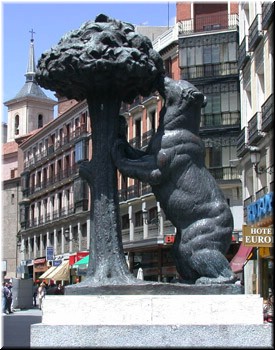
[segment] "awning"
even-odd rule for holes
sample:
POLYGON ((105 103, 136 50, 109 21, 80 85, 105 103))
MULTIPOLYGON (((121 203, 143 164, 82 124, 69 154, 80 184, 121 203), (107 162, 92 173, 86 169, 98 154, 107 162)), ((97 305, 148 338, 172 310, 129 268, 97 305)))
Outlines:
POLYGON ((52 279, 56 281, 60 280, 69 280, 70 278, 69 260, 65 260, 67 261, 64 261, 57 267, 47 276, 48 279, 52 279))
POLYGON ((57 267, 55 266, 50 267, 48 270, 46 270, 40 277, 39 275, 39 279, 48 279, 48 275, 52 273, 57 267))
POLYGON ((75 268, 84 268, 88 267, 89 261, 89 255, 86 255, 85 257, 75 263, 74 263, 72 267, 75 268))
POLYGON ((253 247, 247 246, 243 246, 245 245, 241 244, 238 251, 231 261, 230 262, 230 266, 233 272, 237 273, 238 272, 242 271, 244 265, 249 255, 253 249, 253 247))

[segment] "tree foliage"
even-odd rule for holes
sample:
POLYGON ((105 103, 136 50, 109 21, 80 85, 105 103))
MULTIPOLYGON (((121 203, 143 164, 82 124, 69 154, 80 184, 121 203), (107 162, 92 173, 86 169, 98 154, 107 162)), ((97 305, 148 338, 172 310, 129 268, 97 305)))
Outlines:
POLYGON ((131 102, 138 95, 146 96, 156 89, 159 77, 164 74, 163 62, 160 56, 152 47, 152 43, 148 37, 136 33, 132 24, 110 18, 103 14, 99 14, 94 21, 87 21, 77 30, 73 30, 64 35, 56 46, 43 53, 38 63, 36 78, 38 83, 43 87, 54 91, 63 96, 81 101, 91 94, 99 95, 104 94, 114 94, 124 102, 131 102))

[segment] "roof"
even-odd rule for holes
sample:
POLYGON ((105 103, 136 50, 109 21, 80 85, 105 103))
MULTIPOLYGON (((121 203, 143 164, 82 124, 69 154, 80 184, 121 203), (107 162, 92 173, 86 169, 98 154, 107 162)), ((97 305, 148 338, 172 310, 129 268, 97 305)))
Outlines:
POLYGON ((15 141, 11 141, 11 142, 4 143, 3 146, 3 153, 1 154, 5 155, 13 153, 16 153, 18 150, 18 145, 15 141))
POLYGON ((19 91, 15 97, 16 99, 24 97, 31 96, 43 98, 49 99, 48 98, 46 95, 38 85, 37 83, 32 81, 27 81, 29 82, 25 82, 25 83, 21 90, 19 91))

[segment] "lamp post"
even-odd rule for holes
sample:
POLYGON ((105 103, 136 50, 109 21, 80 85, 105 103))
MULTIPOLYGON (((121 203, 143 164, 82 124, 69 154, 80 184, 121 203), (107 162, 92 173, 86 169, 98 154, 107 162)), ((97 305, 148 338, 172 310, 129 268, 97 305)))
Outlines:
POLYGON ((70 238, 70 231, 69 229, 65 229, 64 232, 64 236, 66 241, 68 242, 72 242, 72 241, 76 242, 78 240, 74 238, 75 237, 70 238))
POLYGON ((252 146, 249 148, 250 154, 250 159, 254 169, 257 175, 265 173, 273 174, 273 169, 271 166, 267 168, 261 167, 259 167, 259 165, 261 158, 261 152, 258 146, 252 146))

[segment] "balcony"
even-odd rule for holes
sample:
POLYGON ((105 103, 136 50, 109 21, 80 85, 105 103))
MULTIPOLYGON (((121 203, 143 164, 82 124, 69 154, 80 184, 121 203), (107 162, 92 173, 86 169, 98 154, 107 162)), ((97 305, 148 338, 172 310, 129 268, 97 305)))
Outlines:
POLYGON ((243 203, 244 217, 244 223, 248 222, 247 221, 247 206, 251 204, 254 200, 254 196, 253 195, 245 199, 243 203))
POLYGON ((243 156, 248 152, 247 137, 247 129, 245 126, 241 131, 237 140, 237 157, 239 158, 243 156))
POLYGON ((248 125, 248 139, 249 145, 257 145, 258 141, 263 138, 263 134, 261 130, 261 120, 262 120, 261 116, 261 112, 258 112, 249 120, 248 125))
MULTIPOLYGON (((39 192, 45 191, 49 191, 51 186, 58 186, 58 182, 63 183, 67 180, 71 181, 70 180, 71 176, 74 176, 78 174, 78 168, 75 164, 74 166, 66 168, 66 169, 60 171, 56 174, 52 176, 50 176, 46 179, 30 187, 28 192, 29 196, 30 196, 39 192)), ((43 193, 39 193, 40 196, 43 193)))
POLYGON ((262 118, 262 130, 263 132, 267 132, 271 130, 273 128, 274 112, 273 101, 274 103, 274 96, 273 94, 269 96, 269 97, 264 103, 261 108, 262 118))
POLYGON ((235 180, 240 180, 239 173, 235 167, 216 167, 214 168, 209 168, 208 170, 215 179, 218 182, 222 181, 235 180))
POLYGON ((263 34, 261 26, 261 15, 259 14, 257 14, 250 27, 249 28, 249 34, 248 43, 249 51, 254 51, 256 47, 261 40, 263 36, 263 34))
MULTIPOLYGON (((24 228, 26 229, 38 227, 46 224, 49 223, 60 220, 62 218, 68 217, 69 216, 73 214, 75 215, 75 207, 74 205, 70 205, 66 208, 61 209, 63 210, 55 210, 51 212, 53 213, 46 213, 44 216, 42 215, 37 218, 33 218, 33 219, 27 221, 24 228)), ((21 228, 22 230, 22 225, 21 228)))
POLYGON ((85 138, 89 136, 86 125, 82 125, 78 127, 72 132, 68 135, 63 136, 63 138, 55 142, 55 144, 49 145, 45 150, 41 151, 32 158, 24 161, 24 171, 30 168, 36 168, 46 162, 54 158, 58 154, 69 148, 77 141, 81 138, 85 138))
POLYGON ((263 2, 262 5, 262 28, 263 30, 267 30, 271 23, 272 23, 273 19, 274 6, 274 2, 263 2))
POLYGON ((122 189, 118 191, 119 198, 119 202, 121 202, 136 198, 152 193, 151 185, 140 183, 139 184, 131 186, 130 186, 127 188, 122 189))
POLYGON ((224 63, 212 64, 207 64, 199 66, 194 66, 181 68, 181 79, 183 80, 198 79, 203 79, 217 77, 225 77, 234 75, 238 76, 238 69, 237 62, 222 62, 224 63))
POLYGON ((198 17, 197 18, 179 22, 180 24, 180 34, 186 35, 189 34, 205 32, 221 31, 236 30, 238 29, 238 14, 219 14, 217 15, 206 15, 198 17))
POLYGON ((248 51, 248 36, 245 36, 240 45, 238 51, 238 69, 243 69, 246 64, 249 60, 250 58, 250 54, 248 51))
POLYGON ((157 39, 152 42, 153 48, 155 50, 159 52, 163 49, 167 47, 172 44, 172 43, 177 42, 179 34, 181 30, 181 23, 179 22, 172 27, 166 31, 161 35, 157 37, 157 39))
POLYGON ((200 130, 203 131, 206 129, 213 129, 219 127, 224 128, 233 127, 233 126, 239 129, 240 121, 240 114, 237 110, 236 112, 225 112, 213 114, 202 114, 201 119, 200 130))

